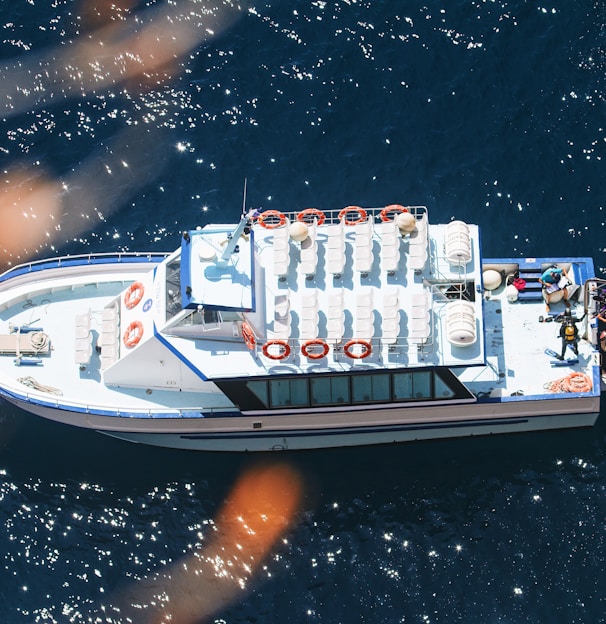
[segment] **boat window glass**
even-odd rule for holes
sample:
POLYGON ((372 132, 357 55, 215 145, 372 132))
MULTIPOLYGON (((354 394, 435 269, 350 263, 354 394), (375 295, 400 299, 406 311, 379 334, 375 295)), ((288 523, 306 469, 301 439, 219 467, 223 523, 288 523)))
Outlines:
POLYGON ((416 371, 413 378, 413 398, 417 399, 426 398, 432 398, 432 379, 433 375, 432 371, 416 371))
POLYGON ((289 406, 304 406, 309 404, 308 380, 304 378, 295 379, 295 378, 290 379, 276 379, 270 381, 270 394, 272 407, 289 406))
POLYGON ((180 285, 180 257, 176 258, 167 264, 166 269, 166 319, 167 321, 181 311, 182 307, 180 285))
POLYGON ((348 377, 342 376, 325 376, 325 377, 310 378, 311 386, 311 405, 341 404, 350 402, 349 381, 348 377))
POLYGON ((267 381, 263 380, 261 381, 247 381, 245 385, 256 398, 266 407, 269 405, 268 394, 268 387, 267 381))
POLYGON ((393 384, 394 400, 410 400, 413 396, 413 372, 407 372, 405 373, 395 373, 393 376, 393 384))
POLYGON ((440 376, 436 374, 434 377, 434 397, 438 399, 450 398, 455 397, 455 391, 442 380, 440 376))
POLYGON ((368 375, 361 375, 355 378, 352 383, 353 402, 363 402, 390 401, 390 374, 370 374, 368 375))

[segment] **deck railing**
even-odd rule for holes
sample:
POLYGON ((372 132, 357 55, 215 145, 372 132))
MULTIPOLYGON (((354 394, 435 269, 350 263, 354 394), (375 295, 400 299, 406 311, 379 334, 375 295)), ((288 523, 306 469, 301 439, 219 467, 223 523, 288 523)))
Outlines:
POLYGON ((99 264, 116 264, 125 262, 150 263, 157 263, 163 260, 170 252, 109 252, 107 253, 96 253, 57 257, 57 258, 37 260, 17 265, 9 269, 0 275, 0 283, 16 276, 36 272, 42 270, 72 266, 99 264))

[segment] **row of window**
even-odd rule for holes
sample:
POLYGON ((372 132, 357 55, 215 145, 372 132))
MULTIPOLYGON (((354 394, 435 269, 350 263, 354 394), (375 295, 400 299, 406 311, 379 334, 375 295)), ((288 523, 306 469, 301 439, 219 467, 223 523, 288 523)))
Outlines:
POLYGON ((472 397, 448 368, 431 370, 366 372, 362 373, 333 375, 323 374, 312 376, 283 377, 267 379, 251 379, 234 382, 224 382, 219 384, 226 393, 243 411, 259 409, 276 409, 288 407, 334 406, 360 404, 420 401, 425 400, 448 400, 472 397))

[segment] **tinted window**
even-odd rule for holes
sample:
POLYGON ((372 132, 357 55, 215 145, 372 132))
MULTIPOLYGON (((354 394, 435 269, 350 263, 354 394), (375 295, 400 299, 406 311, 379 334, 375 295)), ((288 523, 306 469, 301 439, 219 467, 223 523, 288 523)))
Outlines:
POLYGON ((264 381, 247 381, 246 386, 250 392, 255 395, 263 405, 263 406, 267 407, 269 403, 268 398, 268 394, 267 381, 263 380, 264 381))
POLYGON ((350 402, 349 381, 348 377, 343 376, 341 377, 325 377, 311 378, 311 405, 341 404, 350 402))
POLYGON ((390 401, 390 374, 370 374, 368 375, 362 375, 352 380, 353 402, 365 402, 390 401))
POLYGON ((272 407, 289 406, 303 406, 309 404, 308 387, 307 379, 304 378, 300 379, 282 379, 270 381, 270 394, 272 407))

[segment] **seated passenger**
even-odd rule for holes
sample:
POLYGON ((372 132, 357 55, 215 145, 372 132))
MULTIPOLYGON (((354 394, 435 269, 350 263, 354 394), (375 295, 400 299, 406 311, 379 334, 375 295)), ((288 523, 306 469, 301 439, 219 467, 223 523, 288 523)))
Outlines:
POLYGON ((560 284, 563 278, 567 278, 567 272, 562 268, 553 266, 546 269, 538 280, 542 284, 543 290, 543 296, 545 300, 547 313, 550 313, 550 300, 553 294, 560 291, 562 292, 566 307, 570 309, 570 304, 568 300, 568 292, 565 286, 561 286, 560 284))

